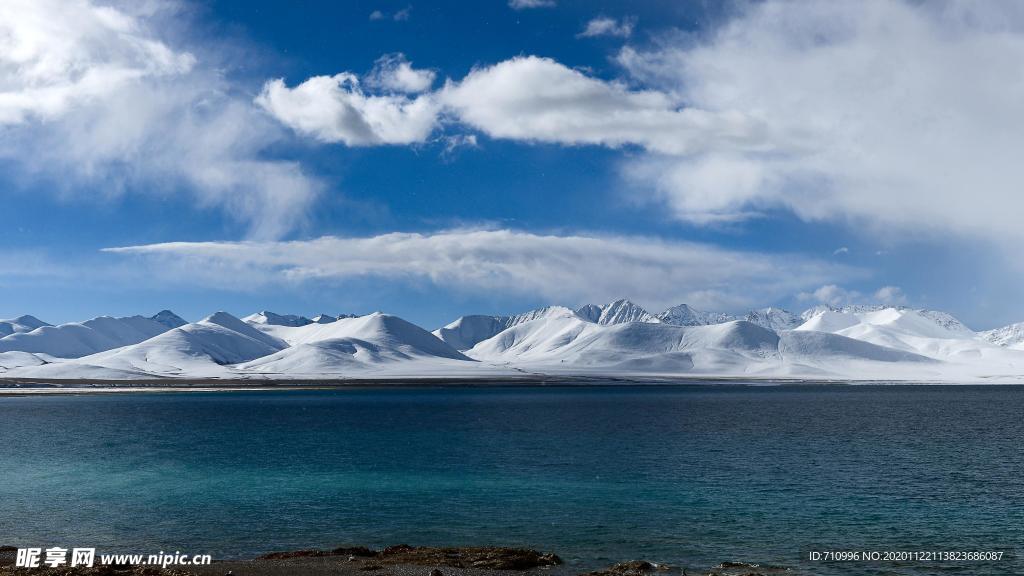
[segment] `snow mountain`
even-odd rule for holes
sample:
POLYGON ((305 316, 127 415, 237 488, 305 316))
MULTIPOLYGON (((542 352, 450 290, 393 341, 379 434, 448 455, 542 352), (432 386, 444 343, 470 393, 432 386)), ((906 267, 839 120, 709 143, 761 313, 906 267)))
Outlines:
POLYGON ((627 322, 656 322, 660 321, 640 306, 626 299, 620 299, 603 306, 586 305, 577 310, 576 314, 588 321, 603 325, 616 324, 627 322))
POLYGON ((699 311, 686 304, 681 304, 668 309, 657 316, 660 321, 669 324, 681 326, 699 326, 719 324, 737 319, 733 316, 725 313, 699 311))
POLYGON ((273 354, 239 365, 239 370, 266 375, 308 375, 312 377, 327 375, 343 376, 352 372, 364 373, 400 363, 411 363, 429 371, 432 363, 457 367, 457 363, 472 363, 471 359, 423 329, 398 317, 380 313, 374 313, 362 317, 341 319, 329 324, 314 324, 301 327, 278 329, 274 333, 286 341, 290 346, 273 354))
POLYGON ((141 342, 63 362, 58 362, 27 369, 29 375, 42 378, 66 378, 83 373, 95 378, 110 379, 153 377, 221 378, 234 376, 227 366, 272 354, 286 347, 286 343, 261 331, 225 312, 218 312, 202 320, 165 331, 141 342))
POLYGON ((819 375, 829 373, 828 365, 842 362, 853 362, 865 364, 930 363, 929 358, 829 334, 778 333, 745 321, 734 321, 704 326, 681 326, 663 323, 636 322, 602 325, 587 321, 575 315, 562 315, 538 319, 518 325, 474 346, 465 354, 480 361, 515 364, 531 371, 550 372, 585 372, 643 374, 785 375, 794 372, 807 372, 819 375))
POLYGON ((1020 348, 1024 348, 1024 322, 1013 324, 1003 327, 979 333, 979 336, 984 340, 1002 347, 1020 348))
POLYGON ((590 305, 574 310, 556 305, 511 316, 464 316, 432 333, 398 317, 378 312, 360 317, 333 317, 321 313, 316 319, 262 312, 241 320, 222 311, 190 324, 166 310, 152 317, 98 318, 80 323, 32 328, 29 322, 8 322, 24 330, 0 338, 0 374, 5 378, 83 381, 162 379, 280 380, 517 377, 524 375, 574 375, 598 377, 703 377, 753 379, 797 378, 802 379, 939 381, 946 382, 1024 382, 1024 323, 982 333, 973 332, 954 317, 943 312, 890 306, 816 307, 799 316, 775 307, 752 311, 741 320, 677 305, 656 317, 626 299, 601 306, 590 305))
POLYGON ((293 315, 284 315, 278 314, 268 311, 262 311, 241 319, 245 322, 252 324, 257 324, 294 327, 308 325, 315 321, 303 316, 293 315))
POLYGON ((186 321, 171 311, 166 309, 149 318, 169 328, 176 328, 187 324, 186 321))
POLYGON ((441 328, 434 331, 434 335, 457 350, 463 351, 471 348, 477 343, 490 338, 503 331, 513 326, 539 318, 555 315, 574 314, 572 310, 558 305, 533 310, 513 316, 496 316, 474 315, 464 316, 441 328))
POLYGON ((44 326, 49 326, 51 325, 38 319, 30 315, 24 315, 17 318, 5 320, 0 320, 0 337, 4 337, 16 333, 28 332, 44 326))
POLYGON ((774 331, 787 330, 791 330, 801 325, 804 321, 801 316, 780 308, 767 307, 762 309, 750 311, 744 318, 744 320, 774 331))
POLYGON ((43 325, 30 331, 16 332, 0 339, 0 352, 16 351, 43 354, 59 358, 76 358, 137 343, 167 331, 175 320, 185 322, 172 313, 165 311, 153 317, 134 316, 118 318, 103 316, 82 322, 69 323, 56 326, 43 325))

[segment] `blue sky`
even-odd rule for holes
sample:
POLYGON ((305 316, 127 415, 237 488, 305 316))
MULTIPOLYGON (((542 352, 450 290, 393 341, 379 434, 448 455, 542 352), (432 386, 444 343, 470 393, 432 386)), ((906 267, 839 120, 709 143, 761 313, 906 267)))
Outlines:
POLYGON ((0 17, 11 44, 0 59, 0 190, 6 232, 0 245, 0 318, 32 313, 53 322, 172 309, 193 320, 220 309, 241 315, 262 309, 301 314, 389 311, 431 328, 465 313, 509 313, 551 303, 573 305, 629 297, 655 311, 679 303, 734 312, 773 304, 797 310, 821 303, 894 303, 948 310, 978 329, 1024 319, 1020 286, 1018 161, 1007 150, 1020 143, 1021 87, 1006 83, 1021 49, 1023 14, 1013 4, 762 2, 538 2, 534 7, 495 2, 161 2, 123 4, 77 0, 68 4, 29 2, 0 17))

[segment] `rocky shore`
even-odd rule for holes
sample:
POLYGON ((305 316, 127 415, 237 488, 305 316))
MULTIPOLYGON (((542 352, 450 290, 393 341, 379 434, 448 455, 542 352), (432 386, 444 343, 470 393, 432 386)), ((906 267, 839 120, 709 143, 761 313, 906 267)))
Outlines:
POLYGON ((628 561, 599 570, 577 573, 565 566, 557 555, 529 549, 501 547, 423 547, 397 545, 378 550, 360 546, 335 548, 330 550, 310 549, 269 553, 251 560, 215 561, 212 565, 165 569, 143 566, 97 566, 90 568, 18 568, 14 566, 16 549, 11 547, 0 547, 0 576, 314 576, 538 576, 551 574, 585 576, 773 576, 784 574, 797 574, 788 568, 727 561, 710 568, 687 568, 645 561, 628 561))

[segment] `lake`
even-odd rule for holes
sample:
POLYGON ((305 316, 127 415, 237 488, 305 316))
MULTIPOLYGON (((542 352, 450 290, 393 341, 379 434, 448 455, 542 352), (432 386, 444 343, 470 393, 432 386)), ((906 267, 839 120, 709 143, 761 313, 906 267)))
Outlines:
POLYGON ((766 563, 818 574, 1024 574, 1024 400, 1024 387, 692 384, 660 386, 366 388, 319 390, 0 397, 0 544, 28 546, 93 546, 102 551, 211 553, 216 558, 246 557, 266 551, 355 544, 514 545, 556 551, 575 570, 638 558, 687 566, 692 573, 727 560, 766 563), (1004 551, 1000 562, 821 563, 805 560, 813 550, 1004 551))

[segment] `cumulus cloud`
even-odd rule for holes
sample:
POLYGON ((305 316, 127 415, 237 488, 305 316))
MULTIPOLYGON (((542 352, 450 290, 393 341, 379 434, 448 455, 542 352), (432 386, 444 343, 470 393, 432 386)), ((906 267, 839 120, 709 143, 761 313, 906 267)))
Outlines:
POLYGON ((621 83, 599 80, 550 59, 531 56, 510 59, 494 65, 474 70, 460 82, 447 85, 438 97, 461 121, 496 138, 567 144, 596 144, 616 147, 633 144, 666 154, 688 154, 710 147, 741 148, 759 148, 764 140, 757 117, 727 111, 711 113, 692 108, 684 108, 666 93, 649 90, 631 90, 621 83))
POLYGON ((383 56, 376 61, 373 69, 367 79, 367 84, 387 91, 409 93, 419 93, 430 89, 436 78, 436 74, 433 70, 414 69, 411 62, 407 60, 404 54, 399 53, 383 56))
POLYGON ((1017 158, 1024 133, 1024 83, 1015 81, 1024 57, 1024 8, 1014 2, 906 2, 891 0, 845 3, 772 1, 743 4, 731 20, 704 36, 670 35, 647 49, 626 48, 618 59, 635 80, 672 95, 702 110, 758 115, 774 148, 771 154, 717 147, 684 158, 644 157, 630 162, 625 172, 641 191, 667 204, 679 218, 695 220, 739 219, 782 208, 806 220, 835 220, 905 230, 960 233, 991 239, 1019 241, 1024 200, 1019 184, 1024 178, 1024 164, 1017 158))
POLYGON ((540 8, 547 8, 554 7, 556 4, 554 0, 509 0, 508 4, 512 9, 517 10, 540 8))
POLYGON ((195 56, 186 52, 178 52, 150 36, 134 18, 113 8, 76 1, 64 3, 47 0, 11 0, 0 5, 0 77, 4 80, 0 89, 0 124, 20 123, 30 119, 50 120, 59 117, 74 105, 103 98, 140 79, 185 74, 195 65, 195 56))
POLYGON ((254 101, 280 121, 300 133, 324 142, 342 142, 349 146, 359 146, 389 144, 410 144, 424 141, 434 129, 440 109, 432 94, 426 94, 413 98, 398 94, 371 95, 363 92, 356 74, 342 73, 332 76, 315 76, 294 87, 288 87, 282 79, 270 80, 254 101))
POLYGON ((433 72, 415 69, 401 57, 388 57, 363 81, 377 93, 363 91, 359 77, 350 72, 311 78, 291 89, 281 79, 269 81, 255 101, 282 122, 302 134, 327 142, 341 142, 351 146, 418 143, 426 141, 444 117, 497 138, 571 145, 638 146, 660 154, 688 155, 712 148, 770 152, 773 146, 764 132, 764 123, 754 114, 720 111, 712 112, 683 106, 667 93, 654 90, 633 90, 621 83, 594 78, 548 58, 532 56, 513 58, 491 66, 476 68, 460 81, 449 81, 441 89, 412 97, 394 92, 415 92, 432 84, 433 72))
POLYGON ((170 243, 107 249, 112 253, 137 256, 152 264, 153 273, 175 276, 185 269, 191 282, 205 282, 227 287, 238 286, 241 277, 246 285, 271 284, 277 282, 340 281, 377 276, 394 281, 428 281, 453 290, 473 292, 500 291, 542 297, 552 301, 602 301, 626 295, 659 308, 684 302, 712 309, 736 309, 775 301, 824 282, 859 276, 856 269, 790 255, 773 255, 728 250, 698 243, 672 242, 636 237, 541 235, 507 230, 454 230, 430 234, 396 233, 360 238, 325 237, 309 241, 170 243))
POLYGON ((154 31, 166 27, 168 15, 158 9, 143 14, 129 11, 140 6, 128 5, 121 9, 88 1, 14 0, 0 4, 0 158, 33 182, 48 182, 57 192, 82 195, 96 189, 105 198, 131 190, 165 194, 187 189, 200 205, 219 208, 251 226, 253 236, 276 237, 300 220, 319 190, 319 184, 294 163, 264 159, 263 149, 280 138, 281 130, 245 100, 235 98, 221 71, 205 64, 198 52, 182 50, 160 39, 154 31))
POLYGON ((620 20, 605 16, 599 16, 588 21, 584 28, 577 36, 580 37, 593 37, 606 36, 626 38, 631 37, 636 22, 635 18, 624 18, 620 20))
POLYGON ((900 287, 890 285, 881 287, 869 297, 856 290, 850 290, 835 284, 825 284, 814 290, 798 294, 798 300, 815 302, 835 307, 863 304, 874 305, 900 306, 907 304, 907 298, 903 291, 900 287))
MULTIPOLYGON (((410 126, 397 137, 366 128, 356 135, 334 115, 303 112, 309 124, 301 131, 326 140, 361 144, 424 142, 445 118, 496 138, 567 145, 632 146, 641 150, 622 161, 622 172, 636 198, 665 205, 674 218, 699 224, 738 221, 787 210, 803 220, 840 222, 898 234, 947 232, 1013 244, 1024 236, 1017 214, 1024 213, 1024 195, 1019 193, 1024 167, 1017 157, 1024 131, 1024 83, 1016 82, 1024 55, 1024 8, 1014 2, 909 2, 898 0, 851 2, 769 0, 742 4, 721 24, 706 32, 665 34, 648 45, 624 47, 617 59, 625 75, 621 81, 598 78, 544 57, 520 57, 481 67, 416 100, 376 100, 348 85, 328 88, 328 111, 344 108, 336 102, 365 98, 386 112, 384 126, 397 119, 410 126)), ((599 23, 593 32, 618 30, 622 23, 599 23)))
POLYGON ((798 299, 804 301, 811 301, 835 307, 851 304, 858 300, 861 296, 860 292, 853 290, 848 290, 835 284, 827 284, 809 292, 803 292, 798 295, 798 299))
POLYGON ((901 288, 897 286, 884 286, 876 291, 874 294, 874 298, 878 303, 888 305, 902 305, 906 303, 907 299, 901 288))

